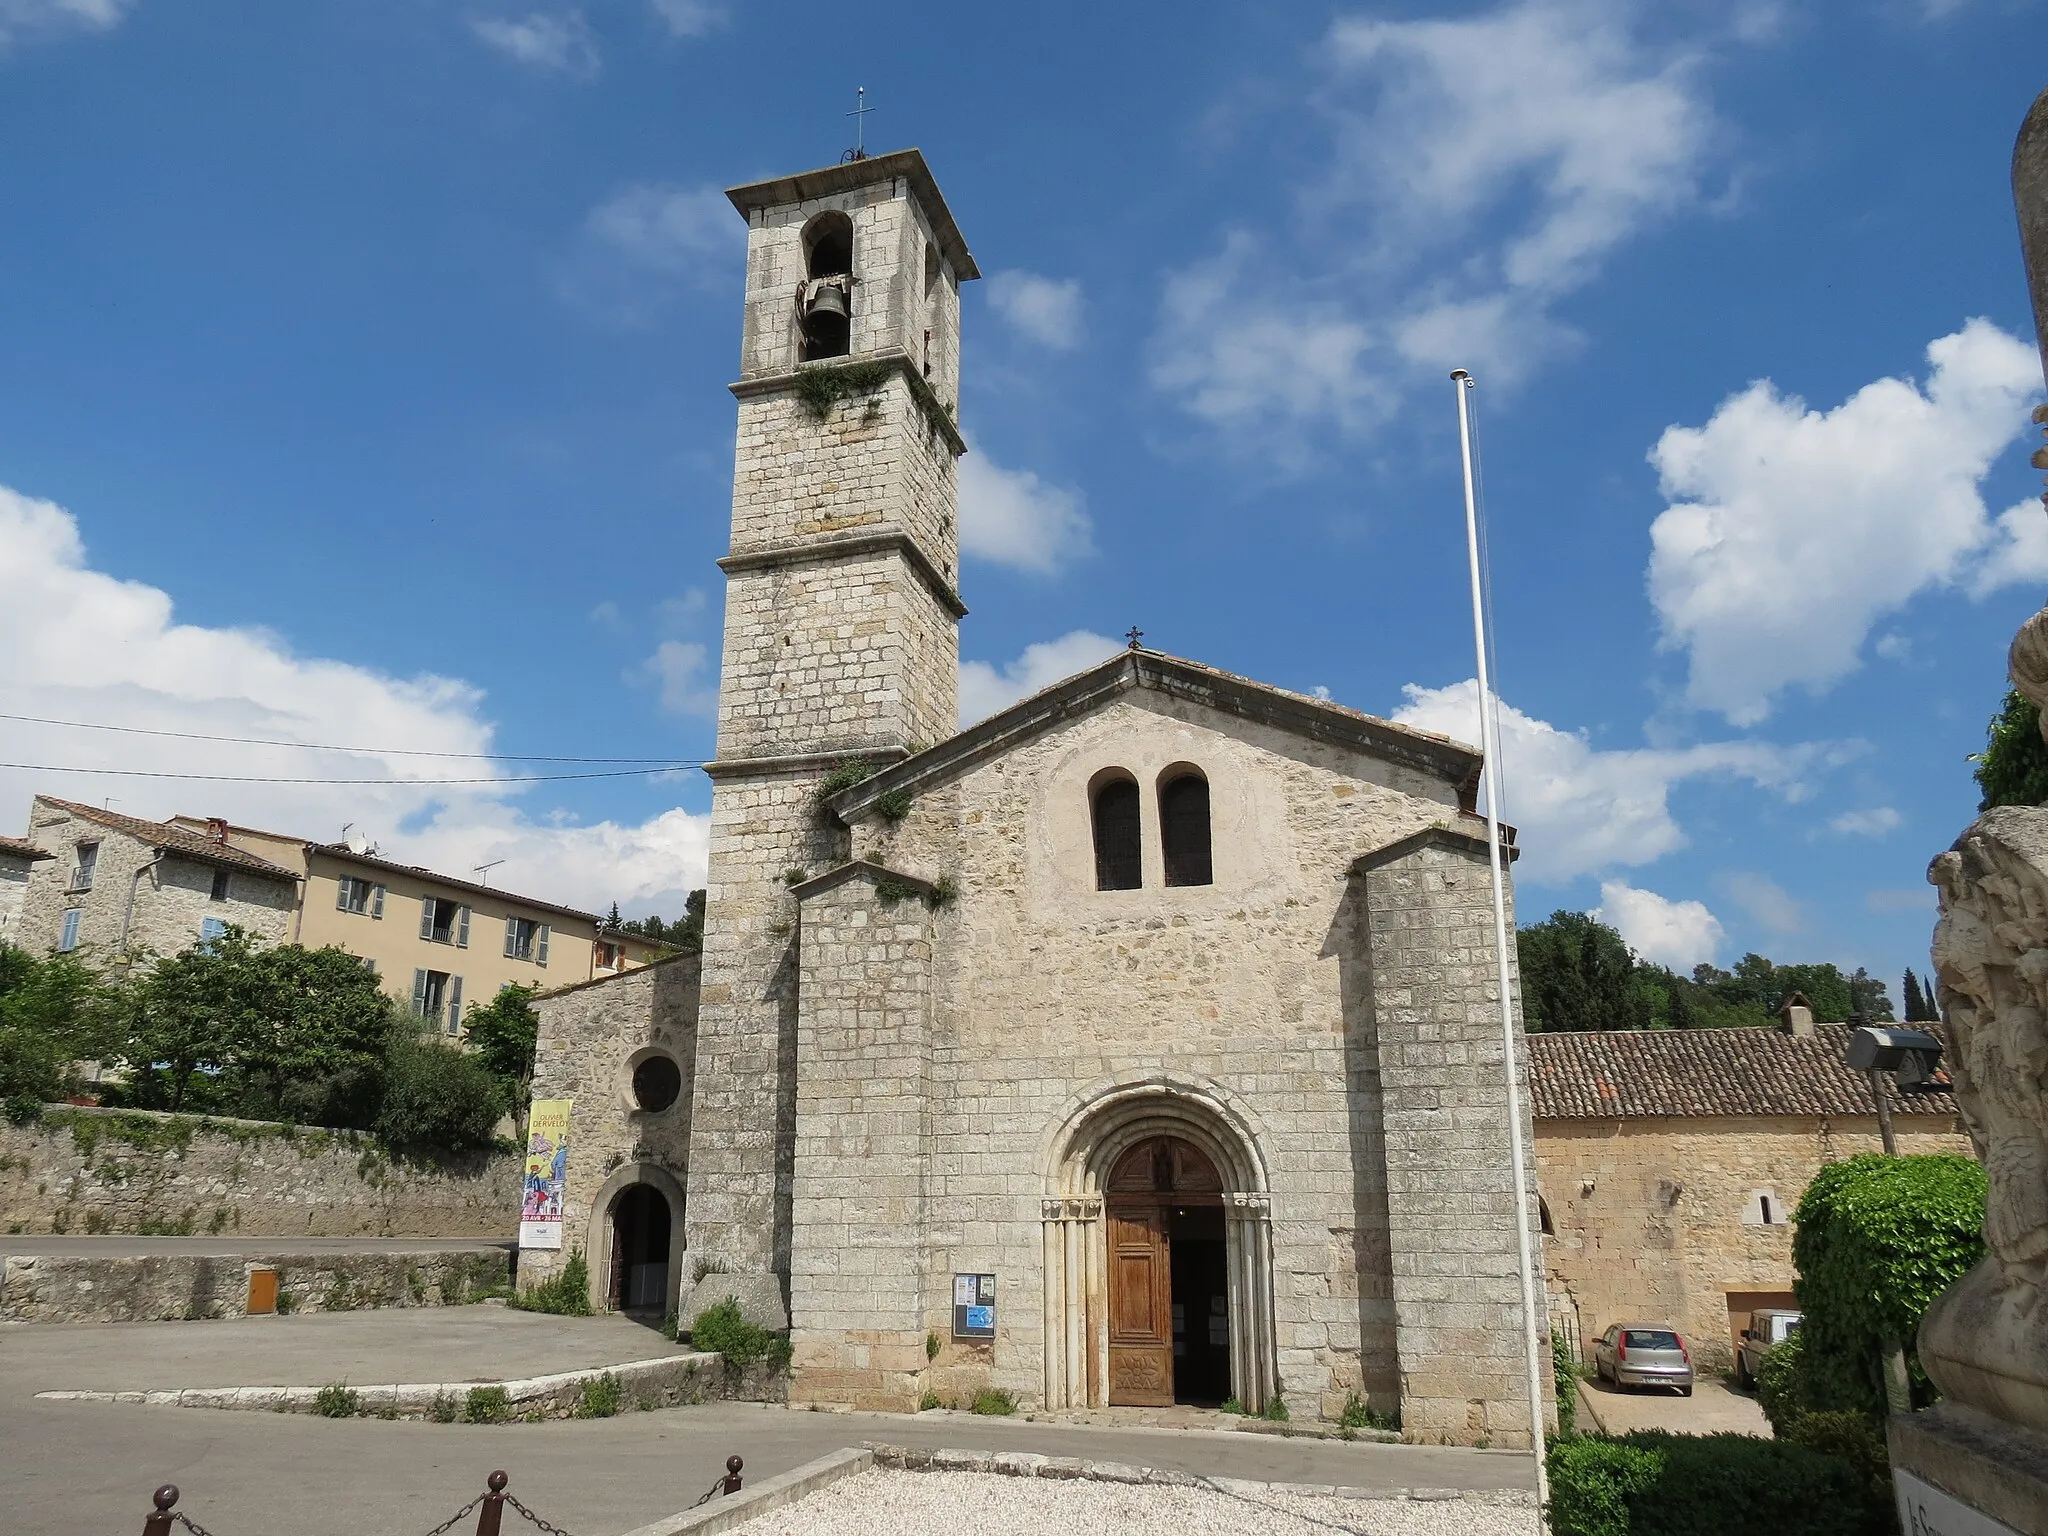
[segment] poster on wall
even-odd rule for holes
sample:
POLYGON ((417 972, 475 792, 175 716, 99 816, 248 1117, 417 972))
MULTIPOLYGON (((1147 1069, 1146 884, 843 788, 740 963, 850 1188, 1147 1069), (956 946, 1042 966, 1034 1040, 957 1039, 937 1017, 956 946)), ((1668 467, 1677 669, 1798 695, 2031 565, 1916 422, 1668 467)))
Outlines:
POLYGON ((562 1227, 571 1099, 535 1100, 530 1107, 528 1138, 522 1189, 519 1247, 532 1250, 559 1250, 562 1246, 562 1227))

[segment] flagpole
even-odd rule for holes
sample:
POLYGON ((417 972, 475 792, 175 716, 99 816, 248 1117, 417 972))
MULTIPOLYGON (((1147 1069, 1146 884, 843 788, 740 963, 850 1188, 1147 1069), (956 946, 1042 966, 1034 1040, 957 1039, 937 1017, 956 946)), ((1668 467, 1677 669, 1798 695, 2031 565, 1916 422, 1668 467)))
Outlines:
POLYGON ((1450 375, 1456 385, 1481 732, 1485 772, 1485 798, 1500 1006, 1508 1100, 1513 1200, 1516 1219, 1532 1448, 1536 1464, 1539 1532, 1548 1530, 1548 1481, 1544 1450, 1544 1408, 1539 1343, 1548 1344, 1548 1330, 1541 1326, 1533 1269, 1533 1244, 1529 1217, 1521 1087, 1517 1072, 1518 1034, 1512 998, 1503 855, 1499 813, 1502 774, 1496 712, 1489 673, 1469 399, 1475 381, 1461 368, 1450 375))

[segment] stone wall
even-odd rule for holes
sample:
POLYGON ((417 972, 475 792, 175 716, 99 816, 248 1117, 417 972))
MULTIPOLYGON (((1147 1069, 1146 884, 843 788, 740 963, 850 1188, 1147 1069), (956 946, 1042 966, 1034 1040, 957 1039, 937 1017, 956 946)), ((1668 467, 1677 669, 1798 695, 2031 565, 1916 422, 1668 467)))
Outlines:
MULTIPOLYGON (((1703 1370, 1727 1370, 1733 1363, 1733 1333, 1754 1305, 1789 1305, 1794 1279, 1791 1214, 1812 1177, 1828 1162, 1883 1149, 1875 1118, 1747 1117, 1538 1122, 1536 1156, 1542 1199, 1553 1230, 1544 1243, 1553 1314, 1575 1317, 1588 1363, 1592 1341, 1615 1322, 1667 1322, 1679 1328, 1703 1370), (1765 1225, 1758 1196, 1769 1197, 1771 1222, 1765 1225)), ((1895 1121, 1900 1152, 1975 1155, 1960 1122, 1948 1117, 1897 1116, 1895 1121)))
POLYGON ((433 1165, 395 1160, 370 1138, 358 1134, 246 1121, 52 1106, 39 1123, 23 1127, 0 1122, 0 1229, 18 1232, 319 1236, 510 1237, 516 1229, 522 1159, 510 1153, 478 1153, 433 1165))
POLYGON ((0 1271, 0 1320, 16 1322, 115 1322, 214 1319, 246 1315, 250 1269, 261 1266, 278 1271, 278 1311, 292 1313, 467 1304, 505 1291, 510 1281, 510 1248, 498 1246, 449 1251, 299 1254, 286 1250, 264 1255, 9 1255, 0 1271))
POLYGON ((670 1204, 671 1236, 668 1293, 671 1306, 683 1281, 684 1207, 696 1071, 700 956, 684 953, 641 969, 536 998, 540 1037, 533 1090, 534 1098, 572 1100, 564 1212, 564 1247, 560 1252, 530 1251, 521 1256, 520 1284, 527 1289, 556 1273, 578 1246, 586 1252, 594 1304, 604 1306, 609 1286, 611 1234, 608 1212, 613 1197, 630 1182, 653 1184, 670 1204), (681 1091, 674 1105, 657 1113, 639 1109, 633 1094, 633 1071, 654 1055, 668 1056, 681 1072, 681 1091))

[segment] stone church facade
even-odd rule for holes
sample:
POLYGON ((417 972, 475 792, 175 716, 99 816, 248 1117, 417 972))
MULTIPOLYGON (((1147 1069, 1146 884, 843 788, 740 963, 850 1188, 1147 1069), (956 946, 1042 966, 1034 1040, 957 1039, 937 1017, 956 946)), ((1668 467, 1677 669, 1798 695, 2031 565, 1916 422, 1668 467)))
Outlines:
MULTIPOLYGON (((793 1333, 792 1401, 902 1410, 995 1386, 1043 1408, 1195 1401, 1334 1417, 1354 1393, 1425 1441, 1529 1443, 1514 1206, 1484 824, 1471 811, 1481 760, 1465 745, 1135 647, 956 734, 958 284, 979 274, 921 156, 910 150, 733 190, 750 230, 739 415, 704 950, 544 999, 535 1096, 575 1099, 565 1231, 588 1252, 597 1303, 695 1312, 728 1295, 793 1333)), ((537 1284, 564 1256, 523 1254, 521 1283, 537 1284)))

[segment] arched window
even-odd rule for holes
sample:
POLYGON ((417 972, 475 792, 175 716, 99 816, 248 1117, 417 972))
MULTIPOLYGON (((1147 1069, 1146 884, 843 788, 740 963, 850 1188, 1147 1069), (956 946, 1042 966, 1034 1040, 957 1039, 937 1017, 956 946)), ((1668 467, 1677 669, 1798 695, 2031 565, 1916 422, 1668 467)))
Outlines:
POLYGON ((1141 888, 1142 882, 1141 834, 1138 785, 1131 777, 1113 772, 1114 776, 1106 776, 1093 791, 1092 812, 1097 886, 1099 890, 1125 890, 1141 888))
POLYGON ((851 277, 853 256, 853 224, 844 212, 828 211, 811 220, 803 232, 807 278, 801 304, 804 361, 847 356, 850 350, 851 277))
POLYGON ((1164 780, 1159 795, 1162 848, 1166 886, 1193 886, 1213 884, 1209 787, 1205 778, 1194 770, 1168 771, 1174 775, 1164 780))

